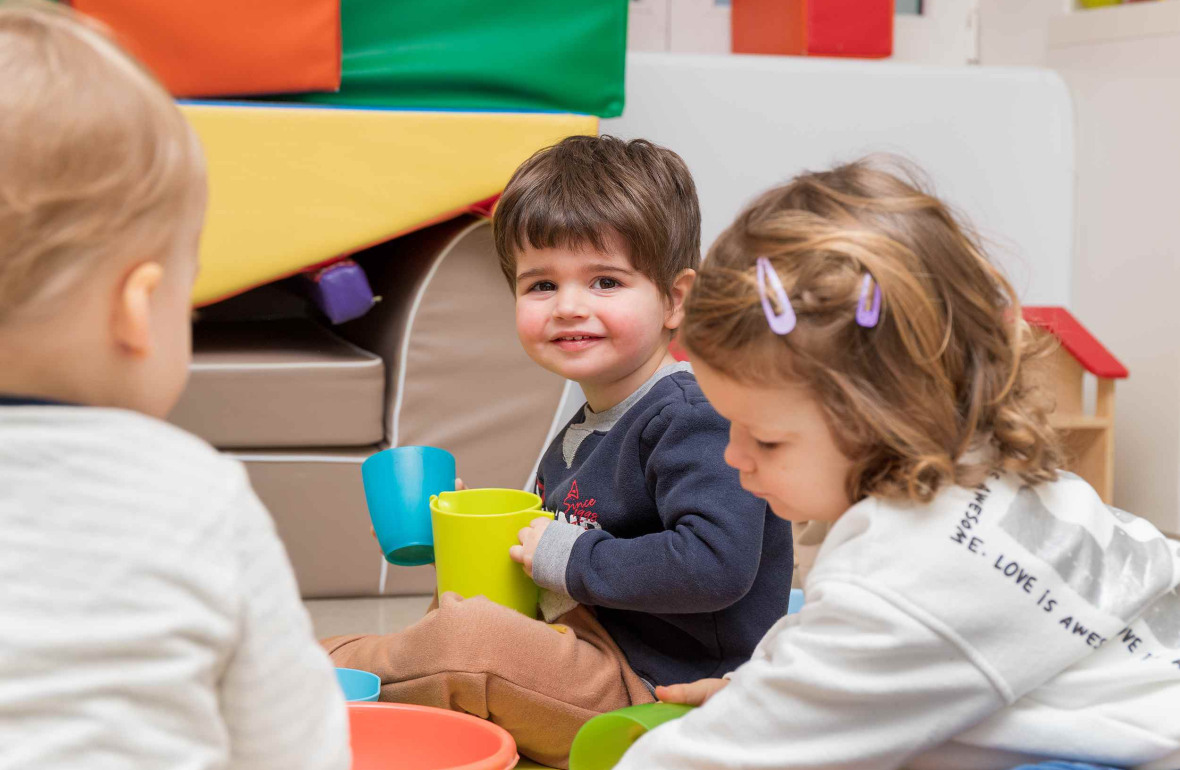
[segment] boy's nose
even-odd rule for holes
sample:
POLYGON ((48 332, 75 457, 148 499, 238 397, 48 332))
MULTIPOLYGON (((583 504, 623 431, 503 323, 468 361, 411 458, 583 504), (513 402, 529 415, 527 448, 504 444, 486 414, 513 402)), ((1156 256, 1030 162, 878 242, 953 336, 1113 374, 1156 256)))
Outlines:
POLYGON ((554 308, 554 316, 560 318, 585 318, 588 314, 586 304, 582 299, 578 292, 559 292, 554 308))

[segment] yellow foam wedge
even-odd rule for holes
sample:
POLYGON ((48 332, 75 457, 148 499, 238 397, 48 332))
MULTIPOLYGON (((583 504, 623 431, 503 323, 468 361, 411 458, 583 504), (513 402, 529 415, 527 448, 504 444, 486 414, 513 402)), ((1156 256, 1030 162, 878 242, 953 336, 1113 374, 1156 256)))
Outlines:
POLYGON ((597 118, 566 114, 431 112, 196 103, 181 107, 201 139, 208 160, 209 205, 201 249, 201 273, 194 291, 194 304, 205 305, 443 219, 501 191, 516 167, 536 151, 571 135, 596 133, 597 118))

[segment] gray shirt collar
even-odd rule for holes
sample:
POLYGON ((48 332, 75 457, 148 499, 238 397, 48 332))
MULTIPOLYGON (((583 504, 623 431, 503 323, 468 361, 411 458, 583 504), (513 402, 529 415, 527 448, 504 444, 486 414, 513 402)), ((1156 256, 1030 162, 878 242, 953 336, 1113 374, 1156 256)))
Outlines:
POLYGON ((563 455, 567 468, 572 467, 573 459, 582 442, 593 432, 605 432, 610 430, 626 412, 640 400, 662 379, 678 372, 693 372, 690 362, 679 362, 660 369, 624 400, 602 412, 593 412, 588 404, 583 407, 583 422, 569 425, 563 440, 563 455))

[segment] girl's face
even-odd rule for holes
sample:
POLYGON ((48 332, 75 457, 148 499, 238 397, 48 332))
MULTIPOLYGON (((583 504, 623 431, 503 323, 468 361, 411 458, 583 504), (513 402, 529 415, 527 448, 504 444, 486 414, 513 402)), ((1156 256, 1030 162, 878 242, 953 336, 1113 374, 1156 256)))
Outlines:
POLYGON ((714 408, 731 423, 729 444, 725 453, 726 462, 739 471, 742 487, 766 501, 777 516, 788 521, 835 521, 852 505, 845 488, 852 462, 838 448, 818 402, 806 387, 796 384, 767 387, 740 383, 694 358, 694 371, 699 384, 714 408))

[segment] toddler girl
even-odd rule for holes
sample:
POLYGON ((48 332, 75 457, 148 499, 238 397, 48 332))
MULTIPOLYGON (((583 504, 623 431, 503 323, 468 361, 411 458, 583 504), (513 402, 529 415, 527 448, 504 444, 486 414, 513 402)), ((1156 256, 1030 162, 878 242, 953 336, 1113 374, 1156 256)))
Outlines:
POLYGON ((740 471, 742 485, 791 522, 827 522, 831 529, 805 582, 806 606, 768 631, 750 662, 725 679, 659 689, 661 699, 707 705, 646 735, 623 759, 620 769, 789 768, 1000 770, 1044 758, 1076 759, 1151 770, 1180 768, 1180 551, 1146 521, 1105 505, 1085 481, 1060 469, 1063 457, 1027 365, 1037 351, 1013 289, 983 253, 977 238, 936 197, 871 160, 804 175, 756 200, 716 242, 689 299, 683 339, 706 397, 732 424, 726 460, 740 471))

